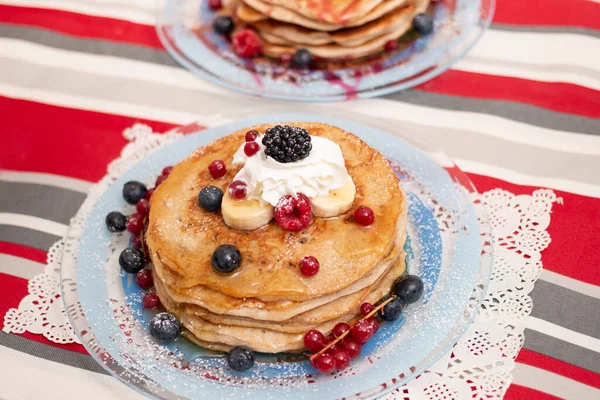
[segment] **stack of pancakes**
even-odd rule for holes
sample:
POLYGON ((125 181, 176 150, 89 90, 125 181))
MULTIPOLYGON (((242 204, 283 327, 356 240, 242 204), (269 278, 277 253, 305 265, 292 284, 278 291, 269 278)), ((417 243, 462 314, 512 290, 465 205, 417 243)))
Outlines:
POLYGON ((239 169, 232 166, 233 155, 244 141, 244 134, 251 128, 263 133, 270 125, 256 126, 241 130, 200 148, 174 168, 168 179, 159 186, 151 198, 151 208, 146 239, 153 265, 155 288, 165 308, 179 317, 191 340, 204 347, 219 350, 227 350, 234 346, 245 345, 258 352, 273 353, 302 351, 304 334, 311 329, 317 329, 328 335, 338 322, 351 322, 359 317, 362 302, 374 303, 388 294, 395 279, 402 275, 405 269, 403 247, 406 235, 407 201, 389 164, 383 156, 354 135, 335 127, 318 123, 285 123, 306 129, 311 135, 326 137, 341 146, 348 172, 356 186, 357 192, 352 210, 341 216, 328 219, 314 218, 309 228, 296 232, 284 230, 273 222, 255 231, 242 231, 227 227, 220 213, 205 212, 197 203, 197 195, 203 186, 216 185, 225 191, 239 169), (211 257, 214 250, 222 244, 232 244, 240 250, 242 257, 241 267, 231 275, 220 274, 212 268, 211 257), (375 212, 375 222, 369 227, 361 227, 352 220, 352 211, 360 205, 368 205, 375 212), (299 273, 299 261, 310 254, 320 261, 320 270, 315 276, 305 277, 299 273), (207 166, 214 160, 224 160, 228 169, 227 176, 213 180, 207 166))
POLYGON ((431 0, 235 0, 235 16, 242 22, 253 27, 263 39, 263 51, 266 56, 278 57, 284 54, 292 54, 297 50, 303 48, 308 50, 315 56, 325 59, 347 59, 361 57, 381 52, 386 42, 398 39, 411 29, 414 16, 419 13, 425 12, 431 0))

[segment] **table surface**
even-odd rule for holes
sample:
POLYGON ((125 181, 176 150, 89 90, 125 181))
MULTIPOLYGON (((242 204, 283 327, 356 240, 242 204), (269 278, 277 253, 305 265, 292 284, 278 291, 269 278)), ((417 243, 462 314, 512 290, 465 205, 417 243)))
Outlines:
MULTIPOLYGON (((139 121, 160 132, 197 120, 209 126, 223 116, 250 111, 265 112, 277 107, 291 111, 330 110, 337 113, 359 113, 394 124, 438 145, 466 171, 480 192, 499 187, 515 194, 530 194, 539 187, 552 189, 563 200, 553 208, 548 232, 553 242, 541 253, 544 270, 530 295, 534 306, 526 325, 524 346, 516 360, 513 383, 505 397, 509 399, 539 399, 600 397, 600 232, 600 2, 596 0, 498 0, 493 25, 476 47, 449 71, 413 90, 376 99, 317 105, 279 102, 236 94, 199 79, 179 67, 163 49, 154 31, 155 3, 148 0, 0 0, 0 114, 2 118, 0 159, 0 317, 18 304, 27 293, 27 280, 43 270, 48 248, 64 234, 92 182, 98 181, 126 143, 121 131, 139 121)), ((0 399, 71 398, 137 398, 141 397, 106 374, 78 344, 59 345, 29 332, 19 335, 0 333, 0 399)))

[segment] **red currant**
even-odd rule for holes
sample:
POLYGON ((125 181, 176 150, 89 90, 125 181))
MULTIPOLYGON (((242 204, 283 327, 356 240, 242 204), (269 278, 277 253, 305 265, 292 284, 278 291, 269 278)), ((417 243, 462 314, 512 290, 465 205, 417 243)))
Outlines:
POLYGON ((292 59, 292 54, 290 53, 284 53, 279 56, 279 60, 280 64, 286 65, 291 63, 292 59))
POLYGON ((398 47, 398 42, 395 40, 388 40, 384 45, 384 49, 386 52, 390 52, 396 50, 398 47))
POLYGON ((142 301, 143 307, 146 309, 153 309, 157 307, 161 304, 160 299, 156 293, 148 293, 143 297, 142 301))
POLYGON ((374 220, 375 219, 374 214, 371 208, 364 206, 360 206, 355 210, 354 215, 354 220, 359 224, 363 226, 368 226, 372 224, 373 224, 374 220))
POLYGON ((145 198, 149 200, 153 194, 155 190, 155 188, 150 188, 152 189, 147 190, 145 197, 145 198))
POLYGON ((157 187, 165 181, 168 177, 169 176, 163 175, 162 175, 158 177, 155 183, 156 188, 157 187))
POLYGON ((246 198, 247 194, 247 184, 244 182, 240 180, 235 180, 229 187, 228 192, 230 196, 234 199, 242 199, 246 198))
POLYGON ((148 200, 144 198, 140 199, 136 205, 136 209, 139 214, 143 216, 147 216, 149 212, 150 205, 148 200))
POLYGON ((220 0, 208 0, 208 5, 210 9, 214 11, 222 8, 222 1, 220 0))
POLYGON ((255 154, 259 151, 260 147, 258 143, 254 141, 250 142, 247 142, 244 147, 244 153, 249 157, 253 156, 255 154))
POLYGON ((332 355, 334 360, 335 368, 338 370, 342 370, 348 367, 351 359, 349 355, 346 351, 342 350, 337 350, 332 355))
POLYGON ((232 42, 233 48, 236 54, 241 57, 248 58, 252 58, 262 54, 262 40, 258 34, 254 30, 250 29, 242 29, 234 34, 232 42))
POLYGON ((259 134, 258 131, 254 130, 249 130, 251 131, 246 132, 245 137, 245 141, 247 142, 251 142, 255 141, 259 134))
POLYGON ((354 339, 350 337, 347 337, 343 339, 342 347, 347 353, 350 357, 351 358, 355 358, 359 356, 361 352, 362 347, 360 343, 359 343, 354 339))
POLYGON ((211 162, 208 168, 211 176, 216 179, 223 177, 227 172, 226 166, 224 162, 220 160, 216 160, 211 162))
POLYGON ((314 361, 314 367, 319 371, 323 373, 332 373, 335 368, 335 361, 332 355, 328 354, 325 353, 317 357, 314 361))
POLYGON ((320 265, 318 261, 315 257, 311 256, 306 256, 301 260, 300 269, 301 274, 308 277, 316 275, 319 271, 320 265))
POLYGON ((303 194, 299 193, 296 198, 290 195, 286 195, 279 200, 275 208, 275 218, 280 227, 287 230, 298 231, 308 227, 312 219, 312 211, 310 203, 307 197, 303 194))
POLYGON ((142 230, 144 227, 144 220, 143 216, 137 213, 134 213, 128 217, 126 223, 126 227, 129 232, 133 234, 139 234, 142 230))
POLYGON ((162 171, 162 175, 167 176, 169 176, 172 171, 174 167, 172 166, 166 166, 162 171))
POLYGON ((367 320, 371 325, 373 329, 373 334, 375 334, 378 330, 380 326, 379 320, 374 316, 370 316, 372 317, 367 318, 367 320))
POLYGON ((141 248, 142 246, 142 242, 139 235, 137 234, 131 236, 131 243, 133 247, 137 248, 141 248))
POLYGON ((352 335, 359 343, 363 344, 367 342, 371 338, 373 334, 373 327, 369 321, 365 320, 360 320, 352 327, 351 331, 352 335))
POLYGON ((372 312, 375 308, 371 303, 366 303, 368 302, 361 304, 360 309, 361 314, 364 316, 365 316, 372 312))
POLYGON ((136 274, 136 281, 139 286, 143 289, 150 289, 153 285, 153 277, 151 271, 147 269, 143 269, 136 274))
POLYGON ((350 326, 346 323, 341 322, 337 324, 336 324, 333 330, 333 333, 336 338, 340 337, 341 335, 350 329, 350 326))
POLYGON ((315 353, 324 348, 327 344, 327 340, 323 334, 323 333, 317 330, 310 330, 304 335, 303 342, 305 347, 310 351, 315 353))

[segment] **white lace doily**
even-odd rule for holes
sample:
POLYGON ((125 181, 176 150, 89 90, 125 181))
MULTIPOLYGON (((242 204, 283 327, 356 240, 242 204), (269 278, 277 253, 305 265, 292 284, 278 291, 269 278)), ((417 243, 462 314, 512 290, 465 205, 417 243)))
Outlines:
MULTIPOLYGON (((523 344, 524 322, 531 312, 532 304, 529 294, 542 269, 541 253, 551 241, 546 229, 550 222, 550 214, 553 203, 561 200, 549 189, 536 190, 530 195, 516 195, 501 189, 494 189, 473 198, 476 207, 484 207, 489 217, 495 239, 493 271, 487 295, 475 320, 452 350, 420 376, 385 397, 392 400, 502 399, 511 382, 514 360, 523 344)), ((77 339, 67 320, 59 289, 60 264, 65 246, 65 239, 61 239, 49 249, 45 272, 32 278, 28 285, 28 295, 20 302, 19 307, 8 310, 4 317, 3 332, 19 334, 27 332, 39 334, 56 343, 78 343, 77 339)), ((116 179, 131 166, 152 152, 180 137, 185 132, 176 130, 165 134, 156 134, 146 125, 137 124, 123 132, 129 142, 124 148, 120 157, 109 164, 106 177, 90 191, 90 195, 98 188, 116 179)))

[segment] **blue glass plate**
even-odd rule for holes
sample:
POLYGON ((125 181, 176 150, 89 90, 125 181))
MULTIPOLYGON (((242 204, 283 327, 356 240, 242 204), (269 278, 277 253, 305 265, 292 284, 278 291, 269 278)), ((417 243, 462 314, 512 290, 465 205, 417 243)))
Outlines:
POLYGON ((440 74, 458 60, 473 46, 490 24, 496 0, 441 0, 431 3, 435 29, 433 33, 413 40, 406 36, 401 42, 399 50, 348 66, 330 67, 326 70, 296 70, 262 60, 255 61, 240 58, 231 50, 231 46, 225 38, 213 32, 210 27, 215 14, 209 10, 206 1, 192 0, 162 0, 163 11, 157 23, 157 31, 162 44, 179 63, 194 73, 213 82, 235 90, 271 98, 306 101, 336 101, 346 99, 372 97, 406 89, 424 82, 440 74))
POLYGON ((489 237, 487 218, 473 206, 474 190, 467 177, 442 154, 420 144, 416 146, 399 137, 398 131, 390 133, 351 121, 317 114, 275 114, 254 117, 190 134, 153 153, 136 164, 102 193, 91 209, 79 244, 76 263, 62 265, 61 274, 63 301, 72 324, 81 341, 102 366, 135 389, 160 398, 200 398, 204 399, 243 398, 370 398, 380 396, 413 378, 449 350, 470 323, 485 291, 491 268, 491 254, 483 255, 482 237, 489 237), (409 271, 422 277, 425 283, 425 294, 419 302, 408 307, 404 317, 393 323, 385 323, 347 370, 328 375, 315 372, 306 360, 291 359, 288 355, 259 355, 253 369, 243 373, 235 373, 226 368, 222 354, 206 351, 181 338, 165 347, 155 344, 147 332, 147 325, 153 314, 140 306, 144 292, 138 288, 132 275, 122 274, 117 260, 121 250, 129 245, 128 234, 112 235, 106 230, 104 219, 108 212, 121 209, 126 213, 133 212, 132 206, 125 206, 121 193, 123 183, 129 180, 153 182, 164 166, 176 164, 196 148, 224 135, 250 125, 286 121, 317 121, 332 124, 354 133, 382 152, 391 162, 409 199, 408 237, 405 247, 409 271))

